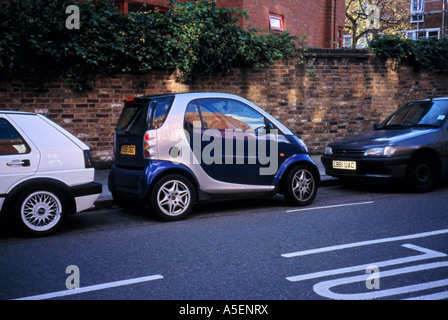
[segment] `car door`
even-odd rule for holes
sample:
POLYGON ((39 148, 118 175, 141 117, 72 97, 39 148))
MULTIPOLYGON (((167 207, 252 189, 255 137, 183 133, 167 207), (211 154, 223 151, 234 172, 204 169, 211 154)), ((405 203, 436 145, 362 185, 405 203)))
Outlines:
POLYGON ((38 168, 40 157, 40 153, 23 131, 15 125, 12 119, 6 115, 0 115, 0 194, 6 194, 11 187, 21 180, 34 174, 38 168))
POLYGON ((276 137, 267 132, 268 121, 258 112, 242 102, 236 100, 220 98, 207 98, 193 101, 187 106, 185 118, 186 129, 190 134, 190 146, 197 160, 207 175, 216 180, 230 183, 260 185, 267 185, 272 182, 273 176, 264 174, 262 168, 270 165, 271 145, 276 145, 276 137))

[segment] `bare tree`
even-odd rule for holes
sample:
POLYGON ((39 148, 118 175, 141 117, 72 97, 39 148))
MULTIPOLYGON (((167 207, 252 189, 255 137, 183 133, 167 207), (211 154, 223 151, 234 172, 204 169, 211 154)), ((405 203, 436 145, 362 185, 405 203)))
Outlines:
POLYGON ((392 34, 407 29, 410 23, 409 16, 409 0, 346 0, 346 13, 345 11, 346 21, 345 30, 352 36, 352 47, 355 48, 360 40, 364 38, 368 40, 379 33, 386 34, 392 34))

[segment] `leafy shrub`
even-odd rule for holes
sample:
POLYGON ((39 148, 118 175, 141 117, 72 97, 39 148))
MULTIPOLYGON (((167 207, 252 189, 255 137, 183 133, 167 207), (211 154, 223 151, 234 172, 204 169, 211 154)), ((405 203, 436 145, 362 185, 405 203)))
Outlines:
POLYGON ((448 72, 448 38, 437 39, 433 38, 416 40, 407 39, 397 35, 393 36, 381 36, 376 38, 370 43, 370 47, 380 58, 387 59, 394 59, 398 65, 401 63, 412 67, 416 70, 429 70, 440 73, 448 72))
POLYGON ((9 5, 2 5, 0 9, 0 74, 36 74, 44 81, 53 77, 62 76, 78 90, 84 90, 90 88, 95 75, 101 72, 116 73, 145 73, 154 69, 180 70, 180 81, 188 82, 203 78, 215 73, 228 73, 239 67, 254 66, 264 66, 294 53, 300 40, 286 32, 279 34, 263 32, 254 28, 242 30, 237 20, 247 18, 247 11, 233 9, 217 8, 215 0, 209 1, 201 0, 179 4, 171 0, 169 10, 165 13, 155 12, 123 14, 110 0, 88 0, 78 3, 72 0, 11 0, 9 5), (78 5, 80 12, 80 29, 67 29, 65 23, 68 16, 65 12, 68 5, 78 5))

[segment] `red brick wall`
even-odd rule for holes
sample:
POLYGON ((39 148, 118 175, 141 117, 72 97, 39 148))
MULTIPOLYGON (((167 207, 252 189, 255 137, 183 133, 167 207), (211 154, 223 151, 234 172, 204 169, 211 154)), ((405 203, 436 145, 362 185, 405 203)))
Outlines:
POLYGON ((334 47, 333 43, 336 39, 337 33, 335 30, 339 27, 343 27, 345 23, 345 15, 344 17, 345 4, 345 0, 284 0, 280 1, 260 0, 246 0, 224 1, 218 1, 219 5, 227 7, 234 6, 238 8, 240 3, 244 4, 242 9, 249 11, 249 20, 243 20, 243 27, 248 27, 253 24, 262 29, 269 29, 269 14, 271 13, 283 16, 285 29, 289 30, 293 35, 300 36, 306 35, 308 43, 311 47, 330 48, 334 47))
POLYGON ((122 75, 114 76, 105 75, 97 77, 95 89, 85 93, 76 93, 69 89, 62 80, 56 80, 42 87, 39 79, 23 78, 0 78, 0 109, 32 111, 48 115, 55 121, 74 134, 89 145, 98 164, 113 160, 113 135, 115 126, 125 98, 149 94, 173 92, 214 91, 234 93, 247 98, 266 110, 291 129, 306 142, 312 153, 322 153, 327 143, 347 135, 371 129, 374 123, 383 119, 400 105, 412 99, 442 96, 448 96, 448 75, 425 72, 415 73, 411 68, 403 67, 394 72, 371 54, 354 53, 350 51, 321 49, 310 52, 316 60, 308 59, 304 65, 297 64, 296 59, 276 63, 271 69, 246 69, 224 78, 219 76, 193 85, 177 84, 175 74, 156 72, 143 76, 122 75))

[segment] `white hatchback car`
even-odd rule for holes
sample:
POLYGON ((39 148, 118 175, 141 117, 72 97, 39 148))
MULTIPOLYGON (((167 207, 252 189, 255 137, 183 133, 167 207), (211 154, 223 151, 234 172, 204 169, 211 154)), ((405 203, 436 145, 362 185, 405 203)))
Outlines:
POLYGON ((61 224, 67 214, 71 214, 91 208, 102 191, 102 185, 94 181, 94 171, 88 146, 61 127, 42 115, 25 112, 0 111, 0 218, 10 218, 17 223, 19 227, 28 233, 34 235, 46 235, 56 230, 61 224))

